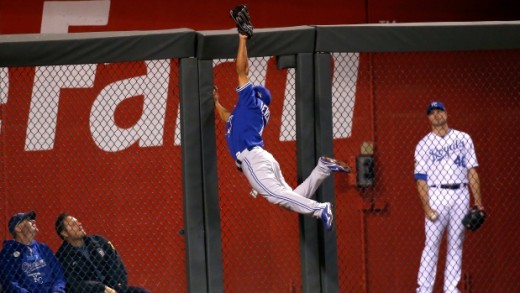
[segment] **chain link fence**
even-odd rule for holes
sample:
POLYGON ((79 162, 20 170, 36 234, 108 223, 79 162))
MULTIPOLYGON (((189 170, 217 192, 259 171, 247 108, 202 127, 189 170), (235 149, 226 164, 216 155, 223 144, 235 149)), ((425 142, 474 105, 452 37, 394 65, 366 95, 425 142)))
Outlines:
MULTIPOLYGON (((184 226, 183 220, 182 177, 180 142, 178 83, 178 60, 155 60, 139 62, 9 68, 0 85, 4 89, 8 87, 9 95, 2 112, 3 176, 2 175, 4 216, 8 221, 13 213, 35 210, 37 216, 36 221, 39 231, 35 240, 46 242, 55 252, 62 243, 55 230, 55 221, 60 213, 68 212, 80 222, 88 235, 100 235, 109 240, 124 263, 125 269, 119 269, 115 261, 98 260, 99 256, 109 255, 110 247, 92 243, 88 245, 92 265, 66 272, 67 277, 74 276, 116 287, 128 277, 128 285, 142 286, 154 292, 182 292, 186 290, 184 240, 181 234, 184 226)), ((72 269, 74 262, 85 263, 84 259, 73 249, 64 252, 65 268, 72 269)), ((13 274, 15 269, 7 266, 2 274, 13 274)), ((79 227, 64 227, 71 234, 79 227)), ((82 291, 75 287, 69 291, 82 291)))
MULTIPOLYGON (((225 124, 214 115, 211 86, 218 85, 221 103, 230 110, 237 103, 235 61, 217 54, 215 58, 156 58, 152 60, 81 64, 0 67, 1 167, 1 228, 3 240, 12 240, 7 223, 15 212, 36 211, 37 240, 48 244, 55 253, 63 242, 55 231, 55 220, 61 212, 69 212, 89 235, 101 235, 113 244, 91 252, 96 256, 111 251, 112 245, 124 264, 129 284, 157 292, 415 292, 422 251, 425 244, 425 220, 414 177, 414 146, 431 130, 426 112, 428 104, 438 99, 446 105, 449 126, 471 135, 478 159, 483 203, 489 217, 478 232, 465 232, 459 290, 463 292, 517 292, 519 275, 516 268, 520 255, 514 249, 518 244, 512 215, 519 203, 515 196, 517 171, 520 56, 518 49, 423 52, 369 52, 293 53, 299 61, 283 69, 272 53, 254 52, 249 60, 251 82, 264 85, 271 90, 270 121, 263 134, 266 149, 279 161, 287 184, 297 186, 305 169, 317 162, 298 162, 309 149, 315 157, 331 155, 350 164, 355 171, 349 175, 335 174, 328 187, 318 191, 318 199, 334 198, 335 228, 331 233, 318 228, 321 223, 313 218, 311 226, 303 217, 250 195, 251 188, 229 154, 224 135, 225 124), (300 146, 296 136, 301 134, 303 120, 314 121, 314 145, 300 146), (310 80, 313 100, 302 106, 304 82, 310 80), (321 141, 322 133, 331 130, 331 141, 321 141), (325 55, 329 68, 323 65, 317 55, 325 55), (332 146, 332 154, 320 153, 327 150, 326 143, 332 146), (222 246, 216 253, 210 245, 222 246)), ((448 242, 445 236, 440 243, 434 292, 443 292, 448 242)), ((106 279, 111 263, 102 264, 95 278, 106 279)), ((80 230, 73 220, 66 233, 80 230)), ((75 272, 86 277, 89 271, 83 267, 75 272)), ((277 37, 270 44, 286 42, 277 37)), ((236 48, 233 44, 228 55, 234 55, 236 48)), ((221 48, 229 46, 223 37, 221 48)), ((276 47, 287 58, 285 49, 276 47)))
MULTIPOLYGON (((335 156, 356 167, 356 173, 348 177, 334 176, 337 226, 339 286, 341 292, 384 292, 390 287, 392 291, 415 291, 421 255, 425 241, 424 214, 414 180, 414 149, 419 140, 431 130, 426 114, 426 108, 431 101, 442 100, 448 109, 450 127, 467 132, 473 137, 478 158, 484 205, 492 218, 479 233, 466 233, 461 281, 458 287, 462 292, 485 291, 480 269, 475 269, 493 260, 474 260, 475 252, 493 248, 484 235, 494 221, 502 220, 494 214, 496 202, 487 195, 504 186, 486 171, 490 164, 499 164, 501 159, 486 159, 486 150, 497 145, 511 146, 508 152, 515 153, 513 145, 507 142, 508 133, 515 133, 510 116, 502 116, 493 122, 503 133, 494 133, 493 138, 483 134, 490 118, 488 113, 501 112, 503 108, 517 109, 518 84, 510 78, 518 74, 517 53, 513 51, 486 52, 404 53, 332 53, 332 119, 335 156), (392 281, 406 278, 406 282, 392 281), (491 73, 484 69, 495 68, 491 73)), ((223 134, 225 126, 217 120, 219 172, 219 192, 221 201, 223 250, 225 286, 228 291, 273 292, 300 292, 299 277, 298 245, 283 237, 297 228, 296 216, 275 206, 269 206, 265 201, 248 196, 250 186, 241 174, 235 171, 234 162, 230 159, 223 134), (269 274, 277 264, 295 275, 277 273, 275 278, 269 274), (255 272, 243 274, 246 270, 239 264, 246 262, 255 272), (270 249, 282 253, 274 257, 270 249), (270 241, 261 238, 269 232, 270 241), (284 228, 284 233, 272 232, 284 228)), ((285 177, 294 185, 297 177, 294 151, 285 151, 294 148, 294 95, 292 70, 286 75, 264 61, 255 59, 251 64, 253 83, 268 84, 274 91, 275 103, 271 106, 272 120, 265 133, 266 145, 281 162, 285 177), (279 88, 285 89, 282 101, 277 100, 279 88)), ((234 65, 228 60, 215 64, 215 83, 221 90, 225 89, 225 104, 231 108, 236 101, 233 73, 234 65)), ((447 247, 445 235, 439 253, 436 289, 442 291, 447 247)), ((511 165, 505 174, 515 173, 511 165)), ((502 245, 507 246, 509 237, 505 237, 502 245)), ((447 276, 447 282, 458 277, 447 276)), ((511 265, 506 261, 505 270, 511 265)), ((454 180, 446 177, 447 183, 454 180)))
MULTIPOLYGON (((486 222, 478 232, 465 232, 462 261, 462 276, 458 288, 463 292, 510 292, 516 290, 516 281, 501 283, 486 281, 492 266, 494 274, 511 276, 514 281, 519 275, 510 272, 519 256, 514 250, 504 254, 512 244, 519 241, 507 227, 513 224, 507 215, 510 208, 517 205, 515 197, 515 164, 507 164, 509 154, 515 157, 518 152, 516 145, 518 129, 513 122, 519 107, 519 83, 515 79, 520 72, 518 51, 413 53, 334 53, 333 58, 335 72, 333 77, 334 147, 336 156, 347 159, 352 164, 370 161, 362 160, 366 156, 373 157, 373 173, 365 168, 360 168, 370 180, 356 176, 358 182, 336 181, 338 251, 341 292, 412 292, 416 287, 421 256, 425 243, 424 213, 414 179, 414 150, 420 139, 432 130, 425 110, 432 101, 442 101, 447 109, 449 127, 466 132, 472 137, 479 165, 477 169, 480 176, 483 204, 489 216, 486 222)), ((457 237, 444 235, 439 253, 432 251, 426 260, 438 265, 435 292, 442 292, 443 284, 456 281, 458 277, 452 273, 445 278, 446 258, 455 251, 447 252, 447 237, 454 241, 457 237), (438 255, 438 264, 432 258, 438 255)), ((465 200, 463 194, 455 193, 459 198, 445 198, 455 206, 465 200)), ((452 183, 458 180, 445 171, 443 182, 452 183)), ((460 219, 467 210, 457 210, 451 217, 460 219)))

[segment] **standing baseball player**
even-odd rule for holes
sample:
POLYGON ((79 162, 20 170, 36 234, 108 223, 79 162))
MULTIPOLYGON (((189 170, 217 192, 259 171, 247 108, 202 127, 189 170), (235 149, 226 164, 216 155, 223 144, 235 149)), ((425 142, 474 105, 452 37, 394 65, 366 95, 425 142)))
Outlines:
POLYGON ((325 229, 331 230, 333 225, 333 214, 330 202, 320 203, 311 199, 319 185, 333 172, 342 172, 349 173, 351 170, 347 164, 327 157, 321 157, 317 165, 308 178, 294 190, 285 181, 278 163, 271 153, 264 149, 262 133, 268 122, 270 114, 269 107, 272 98, 269 90, 261 85, 253 86, 248 77, 249 68, 246 42, 253 34, 253 29, 247 9, 243 4, 231 11, 231 15, 237 24, 239 35, 239 41, 236 62, 236 70, 238 77, 238 85, 236 90, 238 94, 238 101, 234 109, 231 113, 220 104, 218 89, 214 88, 213 95, 216 109, 220 118, 226 122, 226 138, 229 151, 239 168, 247 178, 253 189, 252 195, 260 194, 271 203, 276 204, 298 213, 315 217, 323 221, 325 229))
POLYGON ((470 189, 474 199, 474 203, 480 210, 484 210, 481 198, 479 178, 476 169, 478 163, 471 137, 466 133, 449 128, 447 122, 447 113, 444 105, 439 101, 430 103, 427 109, 427 116, 432 129, 417 145, 415 151, 415 176, 418 193, 425 213, 425 231, 426 237, 425 246, 422 254, 418 276, 418 287, 417 292, 432 292, 435 280, 439 249, 443 233, 447 228, 447 257, 444 275, 444 292, 459 292, 457 286, 461 277, 462 249, 464 234, 464 227, 461 222, 468 209, 470 201, 470 189))

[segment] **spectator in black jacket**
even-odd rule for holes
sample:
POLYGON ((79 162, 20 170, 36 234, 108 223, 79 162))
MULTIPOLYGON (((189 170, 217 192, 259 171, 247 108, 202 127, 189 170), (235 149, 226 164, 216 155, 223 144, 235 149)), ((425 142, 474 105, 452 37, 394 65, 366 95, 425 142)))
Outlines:
POLYGON ((150 293, 146 289, 127 285, 128 278, 126 269, 120 257, 112 243, 101 236, 97 235, 87 235, 80 222, 74 217, 67 213, 62 213, 58 217, 55 223, 56 232, 64 241, 55 254, 63 267, 67 284, 67 292, 110 293, 150 293))

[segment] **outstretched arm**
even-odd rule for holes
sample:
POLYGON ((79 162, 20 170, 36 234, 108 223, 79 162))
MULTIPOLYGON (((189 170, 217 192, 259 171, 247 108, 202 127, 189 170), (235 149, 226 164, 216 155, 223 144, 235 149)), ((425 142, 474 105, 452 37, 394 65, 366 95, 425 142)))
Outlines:
POLYGON ((239 42, 236 60, 236 70, 238 77, 238 83, 239 87, 243 86, 249 82, 248 73, 249 73, 249 69, 247 49, 247 36, 239 33, 239 42))
POLYGON ((220 104, 219 99, 219 95, 218 88, 215 86, 214 85, 213 92, 213 96, 215 104, 215 107, 217 111, 220 118, 225 122, 229 119, 230 113, 225 107, 220 104))

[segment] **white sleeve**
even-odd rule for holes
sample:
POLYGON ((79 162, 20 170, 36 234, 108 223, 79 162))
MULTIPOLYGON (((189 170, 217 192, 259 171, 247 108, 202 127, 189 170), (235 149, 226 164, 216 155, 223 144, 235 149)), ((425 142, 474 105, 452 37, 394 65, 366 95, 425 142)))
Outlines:
POLYGON ((475 151, 473 142, 470 136, 468 135, 466 135, 466 141, 467 145, 466 150, 467 151, 466 156, 466 167, 469 169, 473 168, 478 167, 478 163, 476 153, 475 151))
POLYGON ((428 179, 426 178, 421 178, 425 175, 428 176, 428 163, 427 165, 428 157, 428 152, 425 146, 424 140, 421 140, 416 147, 415 152, 415 167, 414 172, 416 180, 417 179, 422 179, 426 181, 428 179))

